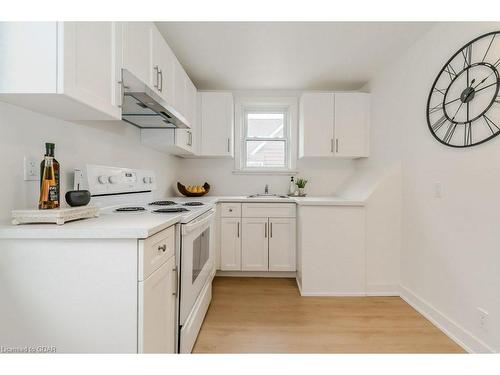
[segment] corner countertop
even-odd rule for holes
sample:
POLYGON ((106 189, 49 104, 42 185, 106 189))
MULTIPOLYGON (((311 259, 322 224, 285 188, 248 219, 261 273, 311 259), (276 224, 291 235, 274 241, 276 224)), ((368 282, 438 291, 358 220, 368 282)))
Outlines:
POLYGON ((314 197, 300 197, 278 198, 249 198, 246 196, 222 196, 216 197, 216 201, 222 203, 227 202, 258 203, 294 203, 300 206, 364 206, 366 202, 362 200, 348 199, 338 196, 314 197))
MULTIPOLYGON (((100 217, 69 222, 63 225, 49 224, 36 224, 14 225, 7 220, 0 222, 0 239, 91 239, 143 239, 182 221, 182 213, 165 216, 133 213, 122 215, 116 215, 101 213, 100 217)), ((324 197, 301 197, 279 198, 249 198, 245 196, 207 196, 195 199, 212 204, 230 202, 255 203, 292 203, 301 206, 365 206, 365 201, 348 199, 336 196, 324 197)))

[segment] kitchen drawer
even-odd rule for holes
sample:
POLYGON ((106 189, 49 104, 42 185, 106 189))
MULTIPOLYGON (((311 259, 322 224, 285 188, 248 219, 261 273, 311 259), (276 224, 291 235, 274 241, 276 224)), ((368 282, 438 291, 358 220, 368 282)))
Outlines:
POLYGON ((221 217, 241 217, 241 208, 242 204, 240 203, 221 203, 221 217))
POLYGON ((139 281, 144 280, 164 263, 175 254, 175 226, 172 226, 144 240, 139 240, 139 265, 138 269, 139 275, 138 274, 139 281))
POLYGON ((242 203, 242 217, 246 218, 259 217, 257 218, 270 217, 277 218, 282 217, 286 217, 291 218, 296 216, 296 208, 295 204, 291 203, 242 203))

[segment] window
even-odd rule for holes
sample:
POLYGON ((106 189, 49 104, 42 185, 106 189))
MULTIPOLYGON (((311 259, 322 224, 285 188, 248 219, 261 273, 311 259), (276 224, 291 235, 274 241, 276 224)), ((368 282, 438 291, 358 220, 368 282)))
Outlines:
POLYGON ((242 157, 243 161, 243 167, 246 169, 283 169, 288 167, 288 155, 289 143, 287 126, 288 122, 286 108, 276 108, 270 109, 260 108, 246 108, 244 112, 243 143, 242 157))

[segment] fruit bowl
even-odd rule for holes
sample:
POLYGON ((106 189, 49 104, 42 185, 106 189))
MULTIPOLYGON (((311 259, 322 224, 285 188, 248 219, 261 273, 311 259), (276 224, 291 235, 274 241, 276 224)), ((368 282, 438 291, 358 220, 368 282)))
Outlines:
POLYGON ((186 187, 178 181, 177 185, 178 191, 183 195, 187 197, 200 197, 206 194, 210 191, 210 185, 206 182, 202 185, 205 190, 204 192, 192 192, 188 191, 186 187))

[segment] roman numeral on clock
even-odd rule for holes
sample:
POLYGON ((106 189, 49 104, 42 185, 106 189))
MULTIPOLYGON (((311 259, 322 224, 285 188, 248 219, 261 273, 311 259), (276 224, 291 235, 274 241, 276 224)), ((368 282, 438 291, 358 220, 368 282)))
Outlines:
POLYGON ((432 124, 432 129, 435 133, 436 132, 448 121, 446 117, 446 116, 443 115, 443 116, 439 118, 436 122, 432 124))
POLYGON ((467 146, 472 144, 472 123, 470 122, 465 124, 464 131, 464 146, 467 146))
POLYGON ((444 142, 449 143, 453 137, 454 134, 457 126, 457 124, 453 123, 451 123, 448 128, 443 139, 444 142))
POLYGON ((453 79, 458 75, 451 64, 448 64, 444 69, 445 72, 448 73, 450 80, 453 81, 453 79))

